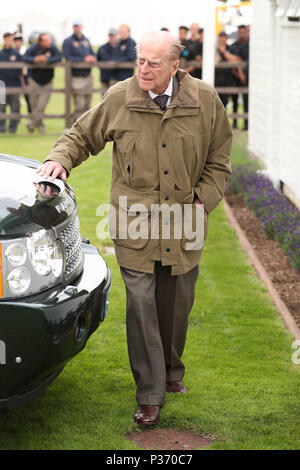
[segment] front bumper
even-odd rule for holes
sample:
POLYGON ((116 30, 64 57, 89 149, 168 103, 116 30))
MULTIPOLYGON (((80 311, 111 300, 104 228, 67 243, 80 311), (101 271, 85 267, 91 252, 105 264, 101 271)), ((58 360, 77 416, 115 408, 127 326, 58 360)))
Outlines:
POLYGON ((111 273, 105 262, 93 245, 83 243, 84 261, 84 268, 79 278, 67 286, 60 286, 36 295, 16 301, 0 301, 0 408, 10 409, 24 404, 41 394, 45 389, 56 377, 70 359, 84 348, 89 337, 104 319, 107 311, 109 290, 111 285, 111 273))

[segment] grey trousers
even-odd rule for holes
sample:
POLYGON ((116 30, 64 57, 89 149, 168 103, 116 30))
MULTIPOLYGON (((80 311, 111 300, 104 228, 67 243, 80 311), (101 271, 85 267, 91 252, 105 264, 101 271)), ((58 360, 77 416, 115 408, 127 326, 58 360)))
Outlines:
POLYGON ((31 118, 29 122, 32 128, 42 126, 44 126, 43 119, 43 115, 50 98, 52 89, 52 81, 51 81, 45 85, 41 85, 36 82, 30 76, 28 80, 29 94, 29 98, 31 109, 31 118))
POLYGON ((90 108, 92 98, 93 88, 93 79, 92 74, 87 75, 89 76, 83 77, 73 77, 71 82, 72 86, 72 90, 74 102, 73 123, 84 113, 90 108))
POLYGON ((184 349, 188 324, 188 317, 194 303, 195 284, 198 277, 199 269, 198 265, 183 275, 171 276, 171 266, 162 266, 160 262, 156 262, 154 274, 138 272, 121 267, 121 272, 126 288, 126 322, 128 351, 131 368, 137 387, 136 394, 136 399, 139 405, 162 405, 165 399, 166 387, 166 381, 182 380, 185 371, 185 367, 181 359, 184 349))

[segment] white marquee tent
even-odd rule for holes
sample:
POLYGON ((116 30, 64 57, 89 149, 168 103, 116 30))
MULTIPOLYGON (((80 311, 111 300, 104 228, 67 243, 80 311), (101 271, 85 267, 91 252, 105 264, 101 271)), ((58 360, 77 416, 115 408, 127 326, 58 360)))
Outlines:
POLYGON ((284 193, 300 207, 300 155, 299 151, 300 119, 299 109, 300 100, 300 23, 298 19, 300 15, 300 0, 252 0, 252 15, 250 50, 249 130, 249 152, 261 160, 274 183, 282 189, 284 193))

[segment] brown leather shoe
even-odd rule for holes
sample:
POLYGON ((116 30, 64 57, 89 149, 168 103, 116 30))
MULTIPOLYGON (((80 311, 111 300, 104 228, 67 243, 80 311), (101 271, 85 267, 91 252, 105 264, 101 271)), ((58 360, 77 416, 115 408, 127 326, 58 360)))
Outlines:
POLYGON ((149 426, 147 425, 156 425, 159 421, 159 409, 160 407, 156 405, 139 405, 137 410, 134 416, 134 420, 137 424, 149 426))
POLYGON ((177 393, 181 394, 187 392, 187 388, 185 386, 182 381, 170 381, 166 382, 166 391, 169 393, 177 393))

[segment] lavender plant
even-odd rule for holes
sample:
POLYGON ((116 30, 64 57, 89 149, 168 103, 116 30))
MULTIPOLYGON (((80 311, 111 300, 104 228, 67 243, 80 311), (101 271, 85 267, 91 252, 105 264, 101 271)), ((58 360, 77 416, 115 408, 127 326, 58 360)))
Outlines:
POLYGON ((228 189, 235 194, 242 194, 244 202, 247 206, 251 208, 261 221, 263 229, 268 237, 276 240, 289 259, 291 264, 296 270, 300 272, 300 212, 280 191, 276 189, 271 181, 264 175, 244 165, 240 165, 233 169, 228 185, 228 189))

